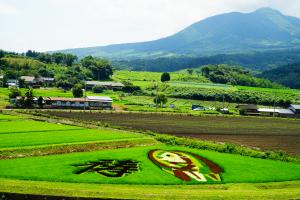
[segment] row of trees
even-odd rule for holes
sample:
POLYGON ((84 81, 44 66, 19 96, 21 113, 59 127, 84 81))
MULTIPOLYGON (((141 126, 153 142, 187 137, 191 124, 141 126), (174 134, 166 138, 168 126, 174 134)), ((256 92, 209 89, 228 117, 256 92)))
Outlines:
POLYGON ((257 87, 274 88, 281 88, 283 87, 278 84, 273 83, 270 81, 265 79, 259 78, 254 77, 249 70, 244 69, 246 68, 238 67, 234 67, 226 65, 209 65, 201 67, 202 74, 213 82, 217 83, 226 84, 236 85, 249 86, 257 87))
POLYGON ((210 101, 223 101, 223 99, 228 102, 243 103, 255 104, 262 105, 273 105, 274 103, 278 106, 289 106, 294 98, 294 94, 289 94, 285 93, 279 94, 279 93, 275 95, 269 92, 244 90, 240 90, 234 91, 230 90, 218 89, 198 88, 192 87, 174 87, 170 86, 165 90, 165 94, 170 97, 179 98, 190 99, 210 101))
POLYGON ((26 58, 27 57, 33 58, 45 63, 53 63, 60 64, 68 66, 71 66, 77 61, 78 57, 72 54, 58 53, 53 53, 51 54, 47 53, 43 53, 30 50, 28 50, 25 54, 26 58))

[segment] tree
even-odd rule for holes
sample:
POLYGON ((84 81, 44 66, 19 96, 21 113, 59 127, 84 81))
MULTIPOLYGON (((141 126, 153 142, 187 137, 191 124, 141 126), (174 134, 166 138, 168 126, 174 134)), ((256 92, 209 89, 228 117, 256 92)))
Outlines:
POLYGON ((7 87, 8 86, 7 83, 7 77, 5 74, 2 79, 1 81, 0 79, 0 87, 7 87))
POLYGON ((171 81, 170 80, 170 74, 166 72, 164 72, 161 76, 161 82, 171 81))
POLYGON ((37 103, 38 103, 39 108, 43 108, 44 103, 43 98, 41 95, 38 99, 37 103))
POLYGON ((15 87, 11 87, 10 91, 9 96, 10 99, 15 98, 22 95, 20 90, 19 89, 15 87))
POLYGON ((208 77, 210 72, 210 67, 208 66, 203 66, 201 69, 202 75, 206 77, 208 77))
POLYGON ((163 93, 158 93, 158 95, 154 98, 153 102, 154 100, 154 103, 160 105, 161 108, 164 104, 166 104, 168 100, 166 95, 163 93))
POLYGON ((95 58, 91 56, 84 57, 81 61, 82 66, 89 69, 92 73, 94 78, 98 80, 105 80, 110 78, 110 77, 113 73, 112 67, 110 63, 107 60, 95 58))
POLYGON ((82 97, 83 96, 83 92, 82 85, 81 84, 77 84, 73 86, 75 87, 72 88, 72 92, 74 97, 82 97))
POLYGON ((99 86, 97 85, 92 88, 93 93, 101 93, 105 90, 107 89, 103 86, 99 86))
POLYGON ((70 54, 65 54, 64 60, 64 64, 68 66, 72 66, 75 61, 77 60, 77 56, 70 54))
POLYGON ((20 78, 18 79, 19 87, 22 88, 26 88, 27 86, 27 84, 26 84, 24 79, 20 78))
POLYGON ((51 71, 43 67, 41 68, 36 72, 41 76, 44 77, 54 77, 54 73, 51 71))
POLYGON ((34 102, 33 99, 34 98, 33 94, 33 90, 31 89, 30 89, 25 93, 25 96, 22 107, 29 108, 33 107, 34 102))
POLYGON ((36 58, 40 55, 40 53, 30 50, 28 50, 25 54, 25 56, 29 57, 36 58))
POLYGON ((188 74, 192 75, 194 71, 194 69, 189 69, 191 68, 187 69, 188 74))
POLYGON ((56 86, 59 88, 61 88, 65 90, 70 90, 68 89, 72 88, 72 84, 67 80, 59 79, 61 80, 59 80, 56 82, 56 86))
POLYGON ((52 58, 50 54, 43 53, 41 54, 36 58, 39 60, 45 63, 51 63, 52 62, 52 58))
POLYGON ((141 90, 140 86, 129 85, 125 85, 122 89, 123 92, 128 93, 132 93, 136 91, 141 91, 141 90))

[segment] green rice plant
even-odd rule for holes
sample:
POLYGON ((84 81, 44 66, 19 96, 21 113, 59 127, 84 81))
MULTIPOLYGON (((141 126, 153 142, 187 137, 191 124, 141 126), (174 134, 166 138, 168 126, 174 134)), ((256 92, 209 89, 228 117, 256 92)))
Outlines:
POLYGON ((252 183, 277 181, 300 180, 300 174, 296 172, 300 169, 300 164, 254 158, 225 153, 221 153, 212 151, 191 149, 186 147, 159 145, 154 146, 138 147, 97 151, 93 152, 75 153, 59 155, 41 156, 7 160, 0 160, 0 177, 5 178, 29 180, 42 181, 69 182, 84 183, 119 184, 152 184, 156 185, 189 184, 200 184, 202 183, 194 180, 186 182, 178 178, 173 175, 162 170, 150 160, 148 158, 148 154, 150 150, 158 149, 165 150, 173 150, 189 152, 199 155, 214 162, 222 168, 224 172, 221 173, 221 183, 252 183), (139 171, 119 177, 112 178, 93 172, 88 172, 80 174, 75 173, 79 168, 75 166, 86 164, 90 162, 97 162, 103 160, 132 160, 139 163, 139 171))

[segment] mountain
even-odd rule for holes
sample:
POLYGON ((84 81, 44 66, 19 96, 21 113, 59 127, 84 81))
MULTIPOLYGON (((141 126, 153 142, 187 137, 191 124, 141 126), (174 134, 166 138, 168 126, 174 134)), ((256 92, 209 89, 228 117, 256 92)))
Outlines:
POLYGON ((60 52, 75 54, 80 57, 88 55, 105 57, 110 58, 126 59, 167 57, 190 56, 209 56, 219 54, 246 53, 256 51, 278 50, 295 48, 300 46, 300 19, 293 17, 284 15, 278 11, 270 8, 262 8, 250 13, 243 13, 235 12, 223 14, 207 18, 201 21, 197 22, 177 33, 168 37, 152 41, 135 43, 119 44, 106 46, 72 49, 63 50, 60 52))

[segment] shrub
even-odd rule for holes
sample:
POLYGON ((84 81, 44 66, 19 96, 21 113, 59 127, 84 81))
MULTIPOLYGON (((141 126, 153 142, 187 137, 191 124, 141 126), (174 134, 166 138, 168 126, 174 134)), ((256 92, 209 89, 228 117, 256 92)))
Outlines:
POLYGON ((161 76, 161 82, 171 81, 170 80, 170 74, 166 72, 164 72, 161 76))
POLYGON ((166 104, 168 100, 166 95, 163 93, 158 93, 157 95, 153 100, 155 104, 160 104, 161 108, 164 104, 166 104))
POLYGON ((142 89, 138 86, 129 85, 125 86, 122 88, 122 91, 128 93, 132 93, 136 91, 140 91, 142 89))
POLYGON ((72 92, 74 97, 82 97, 83 95, 82 85, 81 84, 77 84, 73 86, 75 87, 72 88, 72 92))
POLYGON ((102 86, 94 86, 92 89, 93 92, 96 93, 102 93, 106 88, 102 86))
POLYGON ((20 90, 18 88, 14 87, 13 86, 10 90, 9 97, 10 99, 15 98, 18 96, 21 96, 22 95, 20 90))

